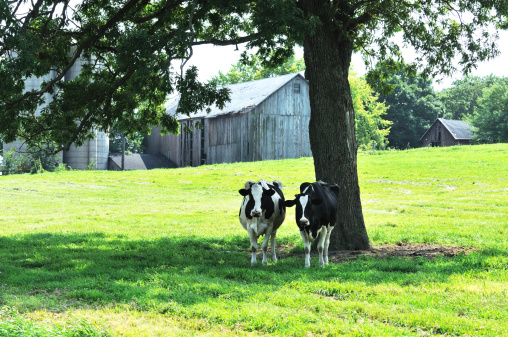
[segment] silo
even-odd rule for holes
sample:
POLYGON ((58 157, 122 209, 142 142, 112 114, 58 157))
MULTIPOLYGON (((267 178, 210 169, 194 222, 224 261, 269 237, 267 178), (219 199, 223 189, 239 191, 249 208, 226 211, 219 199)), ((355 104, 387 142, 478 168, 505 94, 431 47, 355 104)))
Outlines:
MULTIPOLYGON (((40 90, 43 82, 47 82, 55 78, 56 74, 55 71, 51 71, 50 73, 46 75, 41 77, 37 77, 33 76, 24 81, 25 87, 25 92, 36 91, 40 90)), ((3 148, 4 152, 7 152, 14 148, 20 153, 26 152, 26 146, 22 140, 18 140, 10 143, 3 144, 3 148)), ((39 116, 42 109, 48 105, 53 99, 52 95, 46 92, 43 96, 45 100, 45 103, 37 107, 34 115, 39 116)), ((60 159, 59 160, 60 164, 62 161, 62 151, 59 154, 60 159)))
MULTIPOLYGON (((103 131, 93 130, 94 135, 95 133, 94 139, 88 140, 81 146, 79 147, 72 145, 68 151, 64 151, 63 156, 63 162, 72 168, 82 170, 87 169, 92 162, 97 170, 106 170, 109 151, 109 135, 103 131)), ((65 81, 70 81, 77 77, 80 73, 83 65, 89 62, 87 59, 79 58, 71 68, 65 75, 65 81)))
MULTIPOLYGON (((85 170, 92 161, 95 165, 96 169, 102 170, 106 170, 109 151, 109 135, 104 132, 94 130, 95 138, 85 142, 82 146, 78 147, 72 145, 69 151, 64 151, 60 153, 60 161, 75 169, 85 170)), ((40 90, 43 82, 54 79, 56 75, 55 71, 51 71, 49 74, 42 77, 30 77, 25 82, 25 91, 40 90)), ((64 78, 65 81, 70 81, 80 74, 83 64, 90 61, 80 57, 67 73, 64 78)), ((21 152, 26 150, 23 140, 5 144, 3 146, 4 151, 9 151, 13 147, 21 152)), ((37 108, 36 115, 40 115, 40 111, 52 100, 52 96, 48 93, 44 94, 45 103, 37 108)))
POLYGON ((79 147, 72 145, 68 151, 64 151, 63 158, 63 162, 73 169, 77 169, 82 170, 87 169, 89 165, 93 163, 95 168, 99 170, 107 170, 107 165, 109 150, 109 138, 107 133, 100 131, 94 130, 94 139, 85 141, 83 145, 79 147))

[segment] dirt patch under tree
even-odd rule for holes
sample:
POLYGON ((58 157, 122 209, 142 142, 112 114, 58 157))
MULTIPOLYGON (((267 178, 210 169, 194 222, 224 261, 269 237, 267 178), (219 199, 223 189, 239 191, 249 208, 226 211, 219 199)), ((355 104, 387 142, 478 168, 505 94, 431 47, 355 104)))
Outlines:
MULTIPOLYGON (((452 257, 461 254, 467 254, 473 251, 475 249, 468 247, 453 247, 434 244, 421 244, 399 243, 394 245, 385 245, 375 246, 369 250, 351 250, 329 251, 329 258, 330 262, 339 263, 354 260, 363 255, 381 258, 385 258, 390 256, 399 257, 424 257, 430 259, 440 256, 452 257)), ((280 258, 286 258, 296 256, 303 256, 303 253, 283 253, 288 247, 284 247, 281 250, 280 258)), ((318 255, 314 248, 310 255, 318 255)))

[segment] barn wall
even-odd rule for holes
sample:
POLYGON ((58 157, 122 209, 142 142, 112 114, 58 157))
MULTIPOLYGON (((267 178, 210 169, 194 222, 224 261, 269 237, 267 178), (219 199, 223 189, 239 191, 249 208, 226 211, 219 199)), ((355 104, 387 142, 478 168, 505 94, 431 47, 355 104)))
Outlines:
MULTIPOLYGON (((310 115, 310 107, 307 82, 300 77, 296 77, 251 110, 198 120, 204 124, 204 129, 196 129, 192 134, 184 133, 182 126, 179 135, 160 135, 160 127, 155 127, 147 138, 147 153, 160 153, 178 167, 187 166, 197 166, 203 164, 225 163, 293 158, 311 155, 308 131, 310 115), (299 84, 299 93, 295 89, 294 84, 299 84)), ((185 121, 180 121, 180 125, 190 123, 190 121, 185 121)))
POLYGON ((179 161, 176 162, 179 167, 193 166, 197 166, 202 165, 201 143, 202 134, 205 129, 194 127, 194 122, 204 123, 204 119, 199 119, 194 121, 188 120, 180 121, 180 131, 178 143, 179 149, 179 161), (185 132, 185 126, 193 128, 193 132, 185 132))
POLYGON ((152 127, 151 134, 146 137, 147 146, 144 152, 151 154, 161 154, 167 159, 175 165, 179 167, 178 163, 180 163, 180 142, 179 144, 180 135, 175 135, 171 134, 167 135, 161 135, 161 126, 152 127))
POLYGON ((304 80, 297 77, 288 83, 256 107, 249 115, 249 123, 252 127, 248 128, 249 134, 249 145, 250 149, 247 160, 252 161, 292 158, 296 158, 304 156, 311 156, 308 128, 310 117, 310 105, 308 97, 308 84, 304 80), (294 84, 299 84, 299 92, 295 89, 294 84))
POLYGON ((213 118, 205 119, 205 142, 206 164, 239 162, 248 160, 247 154, 248 148, 246 132, 248 119, 247 114, 241 113, 236 114, 219 116, 213 118))
MULTIPOLYGON (((172 134, 166 135, 161 135, 161 128, 160 126, 152 128, 151 134, 146 137, 147 147, 144 152, 151 154, 161 154, 173 164, 178 167, 194 166, 198 166, 202 164, 201 141, 203 130, 195 128, 193 132, 189 133, 184 131, 185 127, 193 125, 193 121, 187 120, 183 120, 179 122, 180 124, 180 132, 177 136, 172 134)), ((203 119, 195 120, 203 123, 203 119)))

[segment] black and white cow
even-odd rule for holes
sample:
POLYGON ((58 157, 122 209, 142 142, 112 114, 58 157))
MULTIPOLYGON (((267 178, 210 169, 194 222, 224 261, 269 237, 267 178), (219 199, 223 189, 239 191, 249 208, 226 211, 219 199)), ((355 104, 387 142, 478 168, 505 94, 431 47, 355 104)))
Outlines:
POLYGON ((305 259, 305 267, 310 267, 310 254, 312 241, 319 238, 317 246, 319 253, 319 265, 322 267, 328 263, 328 250, 331 232, 336 224, 337 200, 339 189, 338 185, 331 185, 320 181, 312 183, 305 182, 300 185, 300 194, 295 195, 295 200, 285 200, 285 206, 290 207, 296 205, 296 222, 299 228, 304 243, 305 259))
POLYGON ((240 189, 239 193, 244 196, 239 213, 239 220, 243 227, 248 232, 251 244, 252 255, 251 260, 252 266, 257 264, 256 254, 258 246, 257 241, 261 235, 265 235, 262 245, 263 257, 262 264, 267 265, 267 248, 269 239, 271 238, 272 261, 277 261, 275 248, 276 234, 278 229, 282 224, 285 218, 284 196, 282 192, 282 183, 276 180, 272 182, 266 182, 263 178, 257 182, 252 181, 247 181, 244 189, 240 189))

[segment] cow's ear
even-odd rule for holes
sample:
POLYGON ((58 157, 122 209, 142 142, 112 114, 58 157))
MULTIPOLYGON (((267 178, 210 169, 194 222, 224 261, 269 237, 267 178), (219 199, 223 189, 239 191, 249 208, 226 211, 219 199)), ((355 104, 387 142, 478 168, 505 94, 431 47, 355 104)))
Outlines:
POLYGON ((296 200, 285 200, 284 203, 285 206, 288 207, 292 207, 296 204, 296 200))
POLYGON ((271 189, 269 190, 265 190, 264 193, 269 196, 273 196, 275 194, 275 190, 271 189))
POLYGON ((314 205, 321 205, 323 201, 322 200, 322 199, 317 198, 315 199, 311 199, 311 203, 314 205))
POLYGON ((249 191, 245 189, 241 189, 239 190, 239 194, 243 195, 241 196, 245 196, 249 195, 249 191))
POLYGON ((300 187, 300 191, 302 194, 304 190, 310 185, 312 184, 308 182, 305 182, 301 184, 300 187))
POLYGON ((250 189, 253 184, 255 184, 255 182, 251 180, 247 181, 245 184, 245 188, 246 190, 250 189))
POLYGON ((335 185, 331 185, 330 188, 331 191, 334 192, 335 195, 338 196, 340 189, 338 185, 334 184, 335 185))

